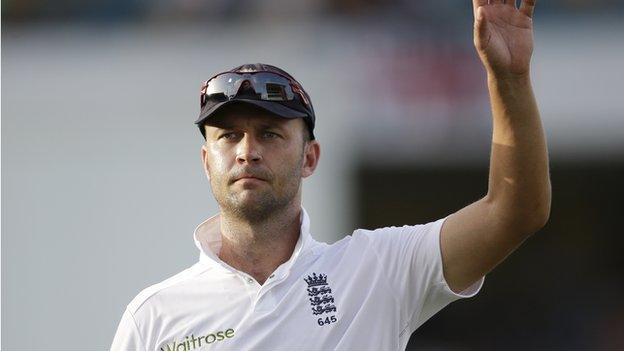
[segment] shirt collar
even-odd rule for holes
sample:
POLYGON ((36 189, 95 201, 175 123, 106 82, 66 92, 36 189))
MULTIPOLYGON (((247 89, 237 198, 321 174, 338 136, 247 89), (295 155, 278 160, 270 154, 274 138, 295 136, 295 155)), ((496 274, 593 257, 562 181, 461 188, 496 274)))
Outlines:
MULTIPOLYGON (((216 214, 199 224, 194 231, 194 240, 196 247, 200 250, 199 261, 221 269, 232 271, 233 269, 219 258, 218 254, 221 248, 220 214, 216 214)), ((309 232, 310 220, 306 210, 301 206, 300 224, 301 222, 300 234, 290 259, 282 265, 287 271, 296 262, 299 257, 305 256, 311 252, 316 243, 309 232)))

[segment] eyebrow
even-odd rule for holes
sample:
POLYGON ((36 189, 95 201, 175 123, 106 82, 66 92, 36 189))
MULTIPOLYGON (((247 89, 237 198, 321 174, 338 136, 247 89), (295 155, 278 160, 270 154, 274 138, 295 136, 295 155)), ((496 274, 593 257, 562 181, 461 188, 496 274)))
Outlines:
MULTIPOLYGON (((259 128, 263 130, 268 129, 275 129, 284 130, 284 123, 264 123, 264 122, 259 124, 259 128)), ((235 124, 228 122, 223 121, 219 121, 219 122, 212 124, 208 124, 208 126, 220 129, 233 129, 236 127, 235 124)))

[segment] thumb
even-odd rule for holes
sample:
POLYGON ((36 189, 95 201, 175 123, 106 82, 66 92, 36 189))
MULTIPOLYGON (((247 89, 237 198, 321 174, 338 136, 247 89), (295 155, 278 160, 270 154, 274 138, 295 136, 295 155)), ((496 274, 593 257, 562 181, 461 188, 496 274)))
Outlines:
POLYGON ((479 50, 486 48, 489 42, 489 37, 488 24, 483 5, 477 9, 477 12, 475 17, 474 32, 474 41, 475 47, 479 50))

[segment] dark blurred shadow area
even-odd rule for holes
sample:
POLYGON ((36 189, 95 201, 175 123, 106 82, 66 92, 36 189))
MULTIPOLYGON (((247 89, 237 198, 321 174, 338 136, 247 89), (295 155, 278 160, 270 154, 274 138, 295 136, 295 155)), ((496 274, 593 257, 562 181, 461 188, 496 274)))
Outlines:
MULTIPOLYGON (((555 162, 550 165, 553 195, 551 219, 545 227, 528 240, 504 262, 486 277, 484 289, 474 299, 452 303, 413 334, 407 350, 624 350, 624 302, 622 298, 624 257, 624 239, 619 228, 624 210, 623 200, 624 159, 619 161, 590 163, 555 162)), ((443 217, 483 196, 487 190, 487 168, 463 167, 385 167, 363 166, 358 170, 359 222, 363 227, 373 228, 401 223, 424 223, 443 217)))

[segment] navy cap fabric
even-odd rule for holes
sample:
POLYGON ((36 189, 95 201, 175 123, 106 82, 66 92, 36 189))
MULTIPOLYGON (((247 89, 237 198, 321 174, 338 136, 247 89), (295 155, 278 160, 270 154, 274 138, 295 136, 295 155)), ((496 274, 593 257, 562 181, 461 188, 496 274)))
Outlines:
POLYGON ((310 97, 303 89, 300 83, 295 80, 292 76, 283 70, 275 66, 259 63, 254 64, 245 64, 234 68, 225 72, 248 73, 263 71, 274 72, 287 77, 300 86, 301 90, 309 104, 304 103, 299 95, 295 93, 295 99, 292 101, 267 101, 245 98, 244 94, 238 95, 233 99, 215 104, 206 104, 201 110, 198 118, 195 122, 203 136, 205 132, 203 126, 207 119, 214 115, 226 106, 237 103, 250 104, 258 107, 274 115, 285 118, 303 118, 310 132, 311 139, 314 139, 313 131, 315 124, 315 116, 310 97))

